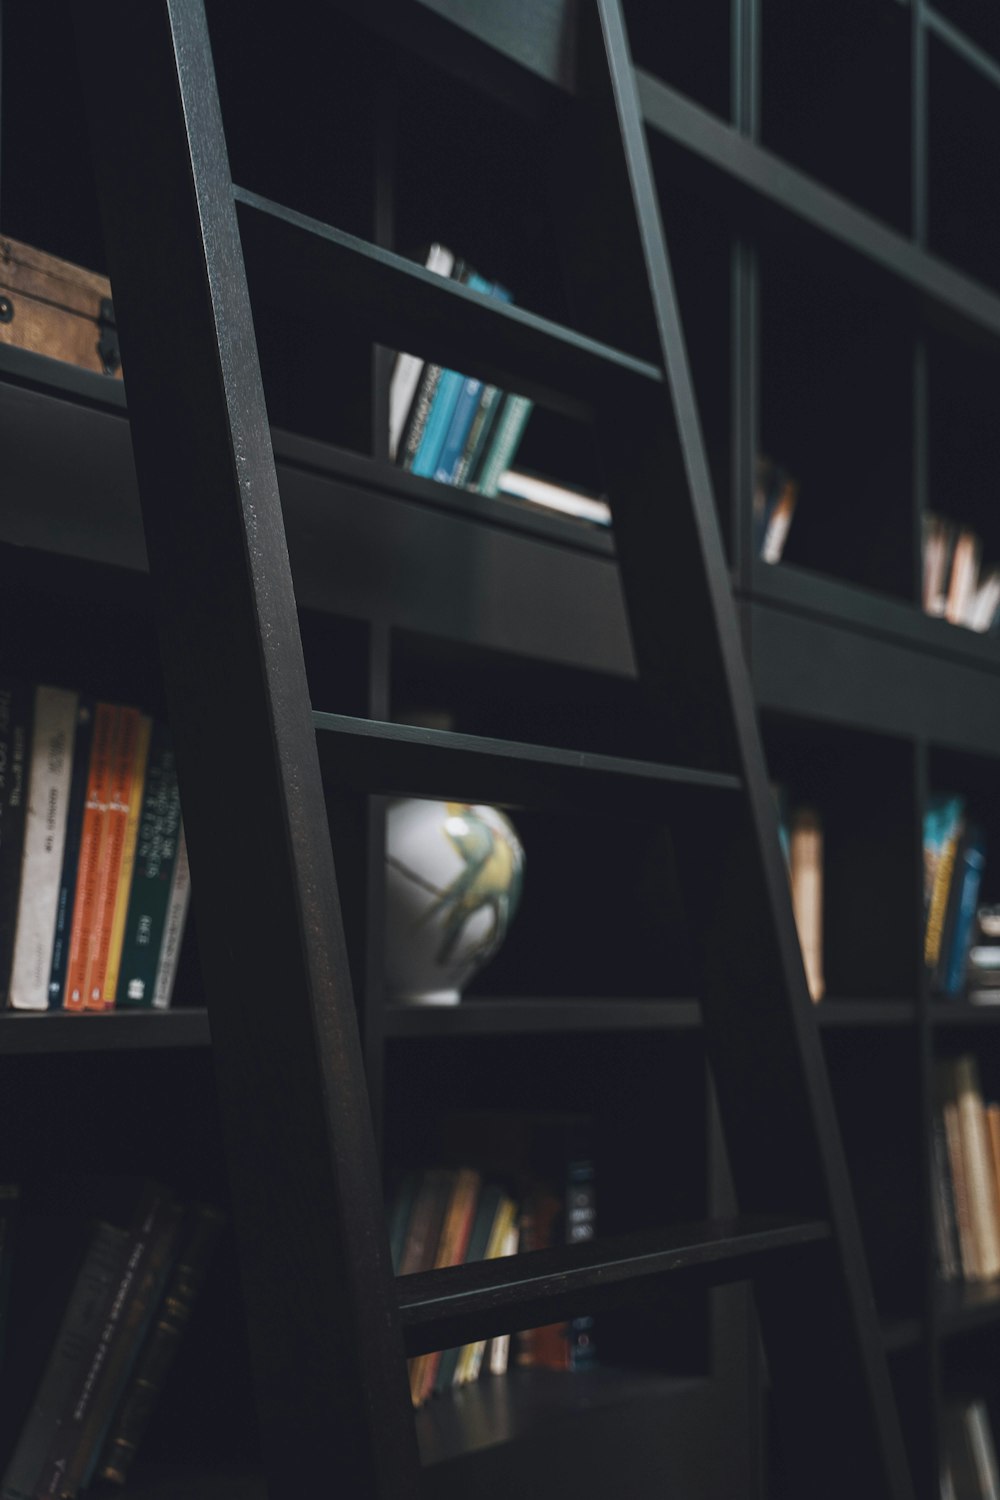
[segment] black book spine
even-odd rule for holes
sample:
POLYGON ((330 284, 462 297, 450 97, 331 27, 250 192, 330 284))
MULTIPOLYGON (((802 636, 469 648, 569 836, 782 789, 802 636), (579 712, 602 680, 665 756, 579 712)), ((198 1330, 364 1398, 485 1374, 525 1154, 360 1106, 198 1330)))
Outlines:
POLYGON ((53 1009, 61 1007, 67 967, 75 897, 78 860, 81 843, 88 780, 93 717, 92 703, 82 698, 79 704, 67 817, 65 848, 60 884, 49 986, 49 1008, 53 1009))
POLYGON ((6 1004, 10 983, 19 892, 27 794, 28 755, 31 734, 32 688, 25 683, 0 688, 0 1004, 6 1004))

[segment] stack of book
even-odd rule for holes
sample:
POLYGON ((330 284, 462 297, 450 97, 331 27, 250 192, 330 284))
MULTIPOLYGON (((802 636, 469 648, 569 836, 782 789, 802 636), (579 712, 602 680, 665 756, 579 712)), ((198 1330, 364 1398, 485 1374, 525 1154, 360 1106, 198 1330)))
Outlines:
MULTIPOLYGON (((99 1477, 123 1485, 200 1292, 224 1219, 217 1209, 201 1204, 181 1209, 164 1188, 146 1183, 124 1225, 101 1219, 91 1228, 40 1377, 0 1487, 1 1500, 71 1500, 99 1477)), ((14 1274, 14 1296, 17 1292, 18 1261, 14 1274)), ((5 1239, 4 1259, 7 1264, 9 1245, 5 1239)))
MULTIPOLYGON (((396 359, 389 390, 389 451, 391 460, 415 474, 489 495, 498 494, 501 477, 512 465, 533 405, 527 397, 502 391, 494 385, 426 361, 412 354, 400 353, 396 359)), ((441 244, 433 244, 425 261, 428 270, 461 283, 471 290, 509 303, 512 295, 499 284, 484 279, 441 244)))
POLYGON ((934 1126, 934 1213, 936 1250, 940 1276, 946 1281, 975 1282, 993 1280, 1000 1274, 1000 1103, 984 1103, 977 1060, 972 1054, 938 1062, 936 1076, 937 1097, 934 1126))
MULTIPOLYGON (((495 1159, 487 1152, 488 1166, 430 1167, 408 1173, 399 1186, 389 1207, 390 1241, 394 1271, 405 1275, 592 1239, 597 1228, 593 1165, 589 1156, 572 1155, 564 1160, 558 1177, 550 1171, 540 1175, 524 1170, 495 1172, 495 1159)), ((409 1362, 412 1405, 419 1408, 430 1398, 476 1380, 483 1374, 505 1374, 511 1359, 511 1337, 506 1335, 416 1357, 409 1362)), ((577 1370, 591 1362, 594 1354, 592 1319, 584 1316, 516 1334, 512 1356, 519 1367, 577 1370)), ((538 1119, 526 1127, 537 1135, 538 1119)))
POLYGON ((964 798, 956 794, 932 796, 925 814, 923 840, 924 864, 924 959, 933 992, 945 999, 956 999, 965 992, 969 956, 973 941, 986 851, 984 834, 980 826, 967 816, 964 798))
POLYGON ((973 530, 944 517, 928 513, 923 520, 923 608, 927 613, 981 633, 995 630, 1000 624, 1000 567, 983 567, 982 541, 973 530))
POLYGON ((941 1500, 1000 1500, 1000 1471, 989 1413, 985 1401, 980 1399, 952 1399, 945 1406, 940 1488, 941 1500))
POLYGON ((190 886, 174 757, 167 731, 136 708, 92 699, 61 687, 0 684, 0 992, 7 1007, 19 1010, 105 1011, 117 1006, 165 1008, 170 1003, 188 907, 190 886))
POLYGON ((972 944, 970 948, 966 966, 967 986, 967 998, 971 1003, 987 1005, 1000 1004, 1000 905, 982 905, 977 910, 972 944))

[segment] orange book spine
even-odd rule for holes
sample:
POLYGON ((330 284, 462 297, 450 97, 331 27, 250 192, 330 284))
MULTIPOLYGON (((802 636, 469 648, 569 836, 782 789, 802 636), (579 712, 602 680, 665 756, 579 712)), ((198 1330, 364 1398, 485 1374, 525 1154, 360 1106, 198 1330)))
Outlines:
POLYGON ((112 745, 118 712, 116 706, 102 702, 96 706, 86 796, 77 866, 76 887, 63 1006, 66 1010, 81 1011, 85 1008, 87 975, 91 957, 103 824, 110 792, 112 745))
POLYGON ((93 926, 94 932, 85 991, 86 1009, 99 1010, 110 1008, 110 1000, 105 989, 119 880, 121 875, 131 798, 136 777, 136 756, 141 717, 137 709, 123 706, 119 711, 118 722, 111 755, 111 776, 108 803, 102 835, 93 926))

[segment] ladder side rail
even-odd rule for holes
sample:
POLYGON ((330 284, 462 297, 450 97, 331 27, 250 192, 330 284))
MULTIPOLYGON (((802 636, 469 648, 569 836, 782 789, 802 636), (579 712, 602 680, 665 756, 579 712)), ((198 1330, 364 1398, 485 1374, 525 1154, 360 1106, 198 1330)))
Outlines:
POLYGON ((616 544, 636 660, 658 718, 668 757, 739 774, 747 791, 742 813, 706 824, 696 811, 670 822, 674 850, 702 963, 704 1023, 741 1213, 793 1211, 830 1218, 835 1240, 826 1275, 797 1286, 785 1305, 782 1283, 758 1277, 757 1284, 776 1390, 803 1471, 797 1478, 814 1494, 866 1493, 902 1498, 911 1494, 907 1465, 880 1338, 866 1263, 821 1046, 806 986, 776 821, 713 496, 711 480, 619 0, 599 0, 582 18, 581 52, 592 84, 594 143, 581 149, 580 111, 566 116, 569 126, 556 167, 569 261, 599 203, 605 222, 613 226, 601 262, 576 258, 574 282, 587 332, 664 365, 667 391, 623 390, 597 418, 613 505, 616 544), (589 163, 587 182, 567 168, 572 159, 589 163))
POLYGON ((271 445, 205 15, 197 0, 105 0, 74 15, 84 78, 115 78, 114 89, 86 89, 125 372, 131 428, 190 851, 194 897, 271 1500, 327 1491, 380 1500, 410 1500, 418 1493, 418 1459, 384 1222, 381 1191, 338 904, 337 888, 271 445))

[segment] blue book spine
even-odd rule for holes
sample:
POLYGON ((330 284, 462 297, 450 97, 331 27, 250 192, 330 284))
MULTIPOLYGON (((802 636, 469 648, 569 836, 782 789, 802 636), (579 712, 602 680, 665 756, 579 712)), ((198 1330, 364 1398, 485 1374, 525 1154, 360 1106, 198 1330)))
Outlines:
MULTIPOLYGON (((462 384, 434 472, 434 479, 444 483, 456 483, 467 440, 481 399, 484 382, 473 377, 466 377, 462 384)), ((490 283, 477 276, 472 276, 467 284, 475 290, 484 292, 501 301, 511 302, 511 294, 507 289, 497 284, 490 283)))
POLYGON ((977 830, 965 850, 963 864, 953 877, 961 880, 960 901, 956 917, 945 983, 945 992, 948 997, 957 997, 963 988, 967 957, 978 900, 985 857, 985 843, 982 833, 977 830))
MULTIPOLYGON (((466 377, 454 370, 447 369, 442 372, 424 432, 412 466, 412 473, 426 477, 435 477, 457 403, 461 395, 466 377)), ((473 272, 462 279, 470 289, 483 293, 491 291, 493 284, 473 272)))

